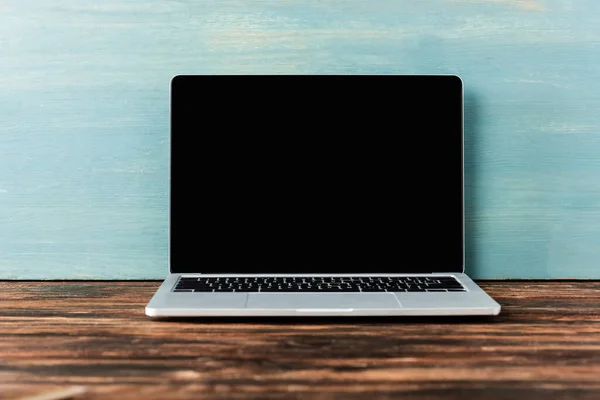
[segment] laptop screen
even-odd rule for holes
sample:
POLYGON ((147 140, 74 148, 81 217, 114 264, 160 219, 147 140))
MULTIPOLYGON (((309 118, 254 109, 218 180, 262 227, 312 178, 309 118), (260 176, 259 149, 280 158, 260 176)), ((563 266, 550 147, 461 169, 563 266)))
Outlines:
POLYGON ((173 79, 171 90, 171 171, 170 271, 180 273, 405 273, 461 272, 463 268, 462 82, 455 76, 306 76, 180 76, 173 79))

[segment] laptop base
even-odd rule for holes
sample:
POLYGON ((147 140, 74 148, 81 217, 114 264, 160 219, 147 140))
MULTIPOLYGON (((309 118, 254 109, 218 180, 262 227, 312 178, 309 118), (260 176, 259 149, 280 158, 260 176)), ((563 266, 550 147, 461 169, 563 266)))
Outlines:
MULTIPOLYGON (((150 301, 146 308, 146 315, 153 317, 200 317, 263 316, 426 316, 497 315, 500 311, 500 305, 496 302, 465 274, 457 273, 447 274, 412 274, 408 276, 453 276, 467 289, 463 292, 416 292, 340 293, 276 293, 218 293, 172 292, 180 277, 210 277, 216 275, 192 274, 170 274, 150 301)), ((390 274, 381 275, 365 274, 328 274, 323 276, 406 276, 390 274)), ((308 277, 321 276, 317 274, 293 274, 294 277, 308 277)), ((253 277, 258 275, 230 275, 235 276, 253 277)))

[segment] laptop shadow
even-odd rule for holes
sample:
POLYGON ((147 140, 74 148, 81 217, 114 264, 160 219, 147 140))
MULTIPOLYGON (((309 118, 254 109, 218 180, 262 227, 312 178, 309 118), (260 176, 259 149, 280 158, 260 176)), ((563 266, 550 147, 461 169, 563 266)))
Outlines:
POLYGON ((465 233, 465 257, 466 273, 472 277, 478 277, 480 273, 477 256, 478 252, 478 245, 477 241, 478 233, 477 217, 478 211, 478 195, 477 182, 479 181, 478 172, 479 159, 478 158, 480 144, 478 140, 479 111, 479 107, 475 93, 469 91, 465 91, 464 98, 464 181, 465 233))

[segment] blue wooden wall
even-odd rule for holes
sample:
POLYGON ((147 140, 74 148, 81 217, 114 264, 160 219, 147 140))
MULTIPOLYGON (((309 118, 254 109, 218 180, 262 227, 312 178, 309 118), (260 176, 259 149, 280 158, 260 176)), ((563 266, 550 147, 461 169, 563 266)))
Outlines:
MULTIPOLYGON (((173 74, 314 73, 449 73, 462 75, 466 86, 467 269, 477 278, 600 278, 600 3, 596 0, 438 0, 340 1, 222 0, 218 1, 150 0, 0 0, 0 278, 163 278, 167 267, 168 120, 168 83, 173 74)), ((422 154, 423 169, 427 168, 427 154, 422 154)))

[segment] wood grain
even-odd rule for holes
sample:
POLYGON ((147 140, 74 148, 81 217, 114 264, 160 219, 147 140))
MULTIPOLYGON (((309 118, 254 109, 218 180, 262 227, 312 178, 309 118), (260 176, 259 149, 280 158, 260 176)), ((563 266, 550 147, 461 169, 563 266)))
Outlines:
POLYGON ((221 319, 151 320, 145 316, 143 308, 160 283, 152 282, 0 282, 0 398, 7 399, 51 389, 86 386, 85 399, 184 398, 254 399, 271 398, 364 398, 455 399, 474 398, 497 399, 598 399, 600 393, 600 282, 484 282, 480 285, 503 305, 502 313, 498 317, 462 318, 221 319))

